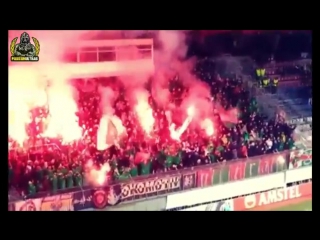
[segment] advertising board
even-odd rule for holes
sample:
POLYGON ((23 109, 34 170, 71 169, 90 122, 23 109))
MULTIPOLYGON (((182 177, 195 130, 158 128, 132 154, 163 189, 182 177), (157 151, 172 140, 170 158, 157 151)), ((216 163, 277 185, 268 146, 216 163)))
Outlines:
POLYGON ((265 192, 250 195, 243 197, 233 199, 234 205, 234 211, 240 211, 252 209, 259 207, 264 206, 275 203, 305 197, 312 195, 312 182, 306 183, 289 187, 272 190, 265 192))
POLYGON ((166 209, 171 209, 184 206, 191 206, 200 203, 210 202, 217 201, 221 199, 226 199, 246 194, 268 190, 274 188, 283 187, 284 183, 284 172, 281 172, 270 175, 247 179, 247 180, 231 182, 231 183, 214 186, 197 190, 189 191, 184 193, 180 193, 174 194, 167 196, 167 204, 166 209))
POLYGON ((58 195, 46 197, 42 198, 41 203, 40 211, 72 211, 74 210, 72 200, 73 194, 60 194, 62 195, 58 195))
POLYGON ((74 210, 72 202, 72 194, 60 194, 62 195, 58 195, 47 197, 46 197, 39 199, 30 199, 23 201, 19 201, 15 203, 15 211, 72 211, 74 210))
POLYGON ((14 204, 14 211, 40 211, 41 209, 41 199, 28 199, 30 200, 23 201, 19 201, 14 204))
POLYGON ((73 194, 73 203, 74 211, 78 211, 86 209, 89 209, 93 207, 92 198, 92 196, 91 191, 79 191, 74 193, 73 194))

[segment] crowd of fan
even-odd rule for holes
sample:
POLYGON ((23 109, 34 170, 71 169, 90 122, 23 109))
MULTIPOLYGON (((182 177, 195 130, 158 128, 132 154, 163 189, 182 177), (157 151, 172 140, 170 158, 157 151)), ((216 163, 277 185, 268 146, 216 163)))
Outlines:
MULTIPOLYGON (((218 79, 210 67, 210 62, 204 64, 195 71, 198 77, 210 84, 214 101, 218 101, 225 109, 238 108, 239 120, 236 124, 222 122, 218 112, 215 113, 214 120, 216 127, 214 137, 207 138, 203 132, 188 129, 182 136, 180 143, 170 140, 167 120, 164 109, 159 108, 150 95, 150 103, 153 109, 156 122, 155 132, 156 137, 145 141, 143 133, 138 127, 137 121, 126 100, 125 94, 120 94, 114 105, 115 114, 119 116, 127 130, 127 137, 120 142, 119 146, 114 146, 102 153, 96 150, 94 141, 100 117, 98 91, 80 93, 79 108, 79 122, 89 134, 85 142, 65 147, 51 141, 53 144, 31 152, 22 154, 15 152, 9 155, 9 188, 15 189, 24 196, 33 197, 38 192, 56 192, 60 190, 86 185, 85 174, 88 169, 88 160, 93 159, 93 164, 98 167, 108 162, 112 170, 108 174, 110 181, 119 181, 132 178, 141 175, 147 175, 170 170, 219 162, 229 161, 240 158, 246 158, 294 148, 294 142, 292 135, 293 129, 286 124, 272 120, 266 120, 259 111, 256 100, 243 88, 241 78, 235 76, 228 79, 218 79)), ((177 79, 172 81, 172 96, 178 97, 185 90, 177 79)), ((122 92, 126 90, 118 87, 118 91, 122 92)))

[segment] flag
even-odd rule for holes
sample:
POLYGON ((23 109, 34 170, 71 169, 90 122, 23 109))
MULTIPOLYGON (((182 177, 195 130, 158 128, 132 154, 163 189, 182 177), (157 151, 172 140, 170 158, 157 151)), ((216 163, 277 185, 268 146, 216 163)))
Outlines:
POLYGON ((104 150, 115 144, 117 145, 120 139, 126 132, 126 130, 122 123, 122 121, 116 116, 109 116, 105 115, 101 118, 100 122, 97 135, 97 149, 100 150, 104 150))
POLYGON ((117 129, 116 128, 112 121, 111 121, 109 116, 103 116, 100 121, 100 122, 97 134, 97 149, 100 150, 104 150, 108 148, 113 145, 117 141, 118 135, 117 129))
POLYGON ((107 127, 106 144, 109 146, 113 145, 117 140, 118 136, 118 132, 116 127, 114 123, 109 119, 107 125, 108 123, 107 127))
POLYGON ((121 138, 126 132, 126 128, 123 126, 122 121, 120 118, 114 115, 110 117, 110 120, 116 129, 118 138, 121 138))

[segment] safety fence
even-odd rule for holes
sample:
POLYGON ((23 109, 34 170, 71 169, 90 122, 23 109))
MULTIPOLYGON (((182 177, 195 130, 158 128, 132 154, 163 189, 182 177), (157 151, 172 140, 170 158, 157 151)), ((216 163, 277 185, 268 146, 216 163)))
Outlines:
POLYGON ((94 208, 95 209, 101 209, 134 200, 140 200, 156 196, 160 196, 191 189, 213 186, 225 183, 284 171, 288 170, 312 165, 312 149, 307 150, 299 150, 270 154, 247 159, 242 159, 223 163, 219 163, 191 168, 177 171, 172 171, 161 174, 153 175, 146 177, 140 177, 127 181, 97 188, 79 189, 74 189, 70 192, 64 192, 51 196, 43 196, 36 198, 8 203, 8 211, 77 211, 94 208))

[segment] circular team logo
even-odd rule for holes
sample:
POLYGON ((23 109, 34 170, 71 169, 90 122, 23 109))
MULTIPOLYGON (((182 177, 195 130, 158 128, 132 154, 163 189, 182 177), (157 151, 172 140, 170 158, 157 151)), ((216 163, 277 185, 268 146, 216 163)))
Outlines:
POLYGON ((101 190, 97 190, 94 194, 92 200, 96 208, 101 209, 106 207, 108 200, 108 198, 105 192, 106 191, 101 190))
POLYGON ((36 211, 36 206, 33 202, 32 200, 29 200, 25 202, 19 209, 19 211, 36 211))
POLYGON ((253 195, 249 195, 244 198, 244 205, 246 209, 250 209, 255 207, 256 205, 256 196, 255 194, 253 195))

